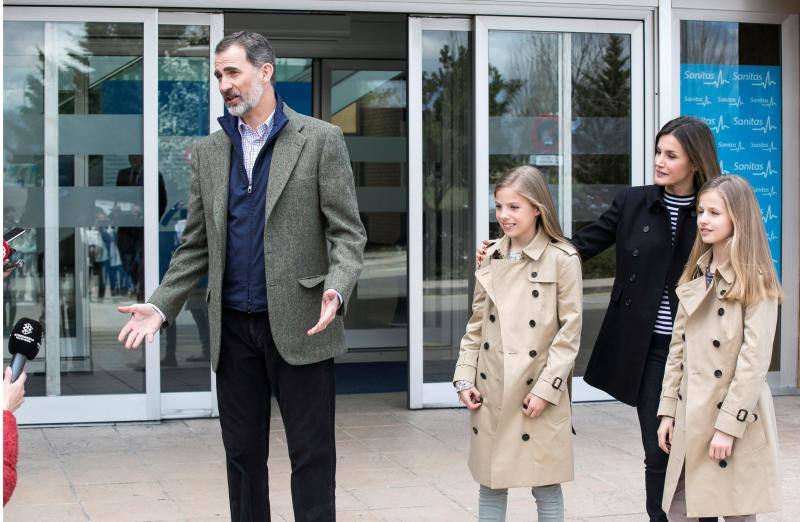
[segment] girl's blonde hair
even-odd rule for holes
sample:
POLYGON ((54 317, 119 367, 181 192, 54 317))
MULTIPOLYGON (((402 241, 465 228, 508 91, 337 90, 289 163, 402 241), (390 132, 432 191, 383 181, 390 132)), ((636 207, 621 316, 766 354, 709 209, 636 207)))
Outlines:
POLYGON ((563 234, 548 186, 541 172, 533 166, 524 165, 513 168, 504 174, 495 187, 495 196, 497 191, 506 188, 517 192, 529 201, 540 213, 539 226, 552 238, 563 242, 567 241, 563 234))
MULTIPOLYGON (((698 193, 697 199, 698 205, 702 194, 716 190, 724 202, 733 225, 733 232, 729 244, 729 258, 734 274, 734 281, 724 298, 739 300, 749 305, 765 298, 782 300, 783 296, 774 267, 764 227, 761 211, 750 184, 742 177, 735 175, 727 175, 714 178, 707 182, 698 193)), ((699 276, 703 275, 697 265, 699 258, 712 247, 703 243, 698 229, 695 241, 679 283, 684 284, 699 276)))

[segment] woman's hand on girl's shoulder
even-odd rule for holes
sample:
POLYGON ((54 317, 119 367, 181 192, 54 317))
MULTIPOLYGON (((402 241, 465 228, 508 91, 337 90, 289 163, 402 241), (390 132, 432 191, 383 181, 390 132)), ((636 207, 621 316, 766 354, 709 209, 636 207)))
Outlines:
POLYGON ((548 405, 547 401, 537 396, 532 393, 528 393, 523 402, 523 413, 531 418, 534 418, 540 415, 548 405))
POLYGON ((716 430, 709 447, 709 456, 713 459, 720 460, 731 456, 732 452, 734 438, 733 436, 718 430, 716 430))
POLYGON ((485 258, 487 251, 488 246, 492 243, 489 239, 483 239, 481 244, 476 251, 476 264, 479 266, 485 258))
POLYGON ((482 404, 482 400, 480 392, 474 387, 458 392, 459 400, 466 405, 469 410, 475 410, 479 408, 482 404))

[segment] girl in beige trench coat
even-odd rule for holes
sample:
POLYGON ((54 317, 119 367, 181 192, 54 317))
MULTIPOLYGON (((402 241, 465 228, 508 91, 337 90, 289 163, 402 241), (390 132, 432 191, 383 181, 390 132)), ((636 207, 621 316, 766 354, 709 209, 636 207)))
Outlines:
POLYGON ((658 432, 660 446, 669 456, 663 503, 671 521, 723 516, 726 521, 755 521, 755 513, 779 510, 778 440, 772 399, 766 379, 771 357, 781 291, 773 265, 759 208, 750 185, 740 176, 727 175, 709 181, 699 193, 697 215, 698 235, 676 292, 680 300, 668 358, 658 413, 661 423, 658 432))
POLYGON ((564 239, 547 185, 539 171, 529 165, 513 169, 500 180, 495 189, 496 217, 505 235, 491 247, 477 272, 472 314, 463 337, 453 380, 461 399, 471 411, 471 440, 469 466, 473 476, 480 485, 479 516, 480 521, 501 521, 505 519, 507 487, 532 487, 540 521, 563 521, 563 498, 559 484, 573 479, 573 463, 569 383, 579 346, 582 314, 581 265, 576 250, 564 239))

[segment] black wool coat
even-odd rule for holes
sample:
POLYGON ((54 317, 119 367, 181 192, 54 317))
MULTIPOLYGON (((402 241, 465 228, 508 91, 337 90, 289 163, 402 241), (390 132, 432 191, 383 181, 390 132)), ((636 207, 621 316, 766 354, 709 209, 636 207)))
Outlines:
POLYGON ((697 232, 695 205, 683 206, 679 211, 675 241, 672 246, 669 212, 662 201, 663 188, 655 185, 623 189, 615 198, 611 207, 593 223, 574 233, 572 242, 585 261, 616 243, 616 272, 609 305, 584 376, 584 381, 629 405, 636 406, 651 339, 664 286, 668 284, 671 313, 674 321, 678 303, 675 288, 686 263, 697 232))

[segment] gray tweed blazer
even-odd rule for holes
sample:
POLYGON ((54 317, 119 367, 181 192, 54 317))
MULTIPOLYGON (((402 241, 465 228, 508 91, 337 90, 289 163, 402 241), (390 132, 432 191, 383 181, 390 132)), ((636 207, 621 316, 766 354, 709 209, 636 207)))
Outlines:
MULTIPOLYGON (((338 314, 326 330, 310 337, 305 332, 318 321, 323 290, 334 289, 344 297, 343 312, 360 274, 366 237, 359 215, 353 177, 347 149, 340 129, 326 122, 301 115, 284 105, 284 111, 289 121, 276 140, 266 194, 264 252, 270 325, 277 350, 287 362, 294 365, 309 364, 330 358, 345 351, 343 324, 343 314, 338 314)), ((208 275, 208 302, 212 367, 217 370, 221 345, 221 287, 226 264, 237 260, 226 259, 227 215, 231 144, 224 131, 218 131, 196 143, 192 151, 191 184, 187 218, 181 246, 175 251, 163 280, 148 301, 158 307, 167 318, 166 326, 174 320, 192 290, 204 275, 208 275)))

